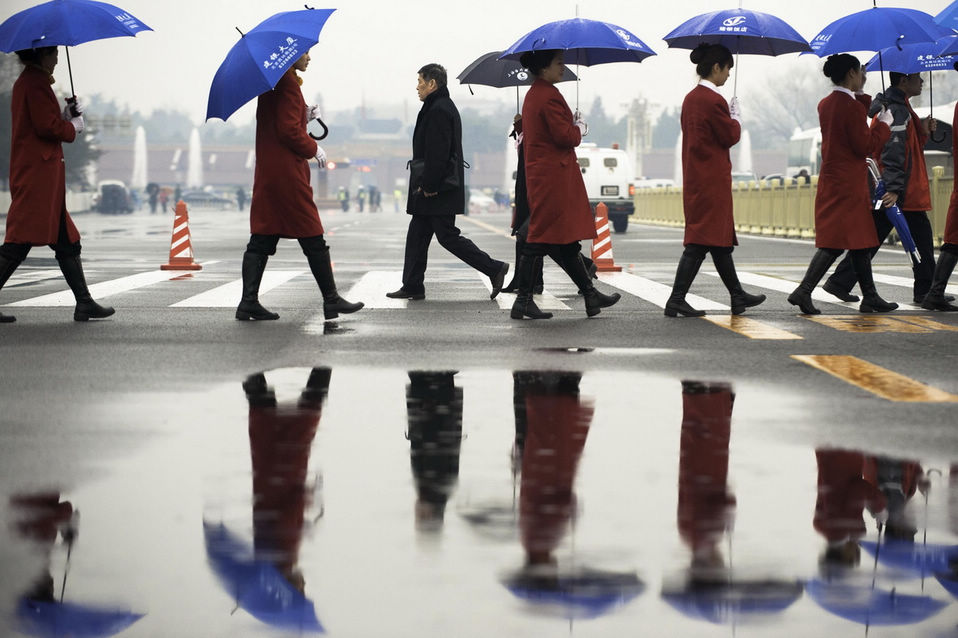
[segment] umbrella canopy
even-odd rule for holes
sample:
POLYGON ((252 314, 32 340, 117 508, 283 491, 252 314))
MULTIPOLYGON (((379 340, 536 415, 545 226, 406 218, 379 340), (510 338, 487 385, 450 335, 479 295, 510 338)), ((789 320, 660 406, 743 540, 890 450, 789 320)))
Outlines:
POLYGON ((739 623, 746 617, 762 618, 767 615, 784 611, 801 597, 804 589, 803 584, 799 581, 785 581, 757 580, 738 582, 687 582, 677 587, 663 588, 662 597, 668 604, 686 616, 718 624, 734 622, 739 623))
POLYGON ((230 115, 252 99, 272 89, 287 70, 318 41, 320 32, 329 17, 336 9, 308 9, 279 13, 268 18, 247 33, 233 46, 215 74, 210 90, 206 119, 219 118, 225 121, 230 115))
POLYGON ((553 609, 557 614, 570 619, 586 619, 601 616, 627 603, 643 592, 644 585, 633 572, 623 573, 580 568, 570 573, 537 574, 524 569, 504 579, 503 584, 514 595, 542 610, 553 609))
POLYGON ((941 54, 940 51, 950 48, 958 49, 955 43, 958 39, 958 36, 951 36, 937 42, 926 42, 910 44, 884 49, 870 59, 865 66, 870 69, 876 69, 880 68, 884 71, 892 71, 907 74, 946 70, 952 70, 955 60, 952 54, 941 54))
POLYGON ((934 17, 935 21, 939 24, 950 29, 958 30, 958 0, 951 2, 951 3, 934 17))
MULTIPOLYGON (((498 88, 515 87, 532 84, 536 77, 514 59, 499 59, 503 52, 498 50, 482 55, 465 68, 457 77, 461 84, 476 84, 498 88)), ((566 68, 560 81, 572 81, 577 79, 576 74, 566 68)))
POLYGON ((889 47, 922 42, 932 42, 955 33, 937 24, 932 16, 919 10, 885 7, 872 7, 872 8, 849 15, 832 22, 818 33, 810 42, 811 50, 821 58, 832 54, 859 51, 880 51, 889 47))
POLYGON ((98 608, 82 605, 49 601, 40 601, 24 598, 19 601, 17 609, 19 629, 28 635, 49 638, 60 638, 67 636, 78 638, 103 638, 117 634, 139 620, 143 615, 120 610, 98 608))
POLYGON ((805 52, 811 51, 808 42, 794 29, 784 21, 777 17, 769 14, 741 9, 730 9, 698 15, 684 22, 663 38, 671 48, 693 49, 704 42, 723 45, 733 53, 752 54, 775 56, 788 53, 805 52))
POLYGON ((547 23, 526 34, 506 50, 501 57, 508 59, 519 59, 523 53, 538 50, 560 49, 565 52, 565 64, 576 64, 586 66, 617 62, 639 62, 656 53, 631 32, 614 24, 581 18, 575 18, 547 23))
POLYGON ((888 539, 881 546, 879 551, 875 542, 867 541, 860 541, 861 547, 874 557, 877 551, 879 562, 887 566, 915 571, 918 574, 941 572, 947 571, 951 562, 958 561, 958 545, 947 545, 888 539))
POLYGON ((945 572, 934 575, 939 582, 950 594, 956 598, 958 598, 958 573, 954 572, 945 572))
POLYGON ((324 629, 318 621, 313 603, 287 581, 271 563, 254 558, 252 550, 222 524, 212 524, 204 521, 203 528, 207 554, 210 565, 227 591, 236 598, 237 604, 259 620, 274 627, 316 633, 324 633, 324 629))
POLYGON ((852 621, 868 625, 902 625, 919 623, 933 616, 943 609, 948 603, 934 599, 928 596, 898 594, 895 589, 888 591, 864 585, 856 585, 838 582, 829 582, 816 579, 806 583, 805 589, 808 594, 820 607, 833 614, 852 621))
POLYGON ((15 14, 0 24, 0 51, 9 52, 26 49, 61 45, 72 46, 95 40, 126 36, 134 36, 141 31, 152 29, 124 10, 109 4, 92 0, 51 0, 15 14))

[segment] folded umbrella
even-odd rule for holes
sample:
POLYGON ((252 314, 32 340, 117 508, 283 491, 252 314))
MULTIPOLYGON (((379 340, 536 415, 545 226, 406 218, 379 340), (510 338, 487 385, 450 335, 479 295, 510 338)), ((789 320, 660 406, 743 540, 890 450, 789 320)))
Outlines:
MULTIPOLYGON (((920 263, 921 258, 915 242, 912 236, 906 219, 898 206, 885 207, 885 215, 893 225, 905 251, 916 263, 920 263)), ((874 183, 874 201, 873 208, 876 212, 882 208, 882 198, 886 192, 886 188, 877 165, 874 159, 868 157, 867 162, 868 169, 874 183)))

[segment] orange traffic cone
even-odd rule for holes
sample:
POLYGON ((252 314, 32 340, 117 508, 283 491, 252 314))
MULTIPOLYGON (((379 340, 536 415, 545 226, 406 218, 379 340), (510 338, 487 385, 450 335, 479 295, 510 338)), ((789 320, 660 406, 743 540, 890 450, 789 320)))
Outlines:
POLYGON ((194 262, 190 233, 188 223, 188 213, 186 204, 181 200, 176 204, 171 242, 169 262, 160 266, 161 270, 201 270, 202 266, 194 262))
POLYGON ((611 232, 608 217, 608 210, 606 204, 599 202, 596 206, 595 210, 596 238, 593 242, 592 249, 592 259, 596 266, 598 272, 620 272, 622 268, 614 264, 612 248, 611 232))

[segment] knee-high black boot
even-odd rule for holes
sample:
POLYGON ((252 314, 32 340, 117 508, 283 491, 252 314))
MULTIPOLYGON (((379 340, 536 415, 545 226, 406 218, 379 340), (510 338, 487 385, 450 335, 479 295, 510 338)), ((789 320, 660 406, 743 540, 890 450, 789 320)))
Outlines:
POLYGON ((958 305, 951 304, 944 293, 948 281, 953 272, 958 261, 958 253, 943 250, 940 253, 934 274, 931 288, 921 304, 923 308, 930 310, 949 311, 958 311, 958 305))
POLYGON ((730 293, 731 301, 731 311, 733 315, 741 315, 747 308, 759 305, 766 300, 766 296, 762 294, 754 295, 744 291, 738 279, 731 252, 712 252, 713 262, 724 284, 730 293))
POLYGON ((678 315, 698 317, 706 315, 705 311, 694 309, 686 302, 685 297, 704 259, 704 254, 691 254, 686 250, 681 256, 678 264, 671 294, 666 304, 664 311, 665 316, 674 317, 678 315))
POLYGON ((506 286, 502 288, 501 292, 512 293, 516 293, 518 290, 518 265, 521 258, 522 247, 524 243, 520 236, 516 235, 515 260, 516 268, 513 272, 513 276, 510 282, 506 286))
POLYGON ((818 249, 814 255, 799 286, 788 296, 787 300, 790 304, 799 306, 803 314, 821 314, 820 310, 813 305, 811 296, 814 289, 837 258, 841 251, 834 251, 822 249, 818 249))
POLYGON ((537 266, 536 261, 541 264, 542 258, 522 255, 517 266, 518 289, 517 296, 510 313, 511 319, 522 319, 526 317, 533 319, 547 319, 553 317, 552 313, 542 312, 534 302, 532 291, 534 274, 537 266))
POLYGON ((321 291, 324 301, 323 306, 325 319, 334 319, 341 313, 348 314, 356 312, 364 307, 364 302, 351 303, 340 297, 337 290, 330 260, 328 248, 320 252, 306 255, 312 273, 321 291))
POLYGON ((64 255, 60 254, 56 257, 63 275, 74 294, 77 303, 75 308, 74 321, 86 321, 90 319, 98 319, 108 317, 114 314, 115 310, 111 307, 103 307, 93 300, 87 287, 80 257, 79 255, 64 255))
MULTIPOLYGON (((3 287, 9 278, 19 265, 21 261, 12 260, 0 254, 0 290, 3 287)), ((13 322, 17 319, 11 315, 5 315, 0 312, 0 323, 8 323, 13 322)))
POLYGON ((259 253, 254 253, 247 250, 243 255, 242 270, 242 280, 243 284, 241 300, 235 314, 237 320, 277 320, 279 315, 264 308, 258 301, 258 293, 263 274, 269 257, 259 253))
POLYGON ((592 278, 579 251, 574 254, 564 257, 562 266, 567 273, 582 293, 584 298, 587 316, 591 317, 600 313, 601 308, 610 307, 619 301, 621 297, 619 293, 607 295, 598 291, 592 283, 592 278))
POLYGON ((870 253, 867 249, 850 251, 852 261, 863 297, 859 308, 861 313, 880 313, 893 311, 898 308, 898 304, 886 301, 878 295, 872 274, 870 253))

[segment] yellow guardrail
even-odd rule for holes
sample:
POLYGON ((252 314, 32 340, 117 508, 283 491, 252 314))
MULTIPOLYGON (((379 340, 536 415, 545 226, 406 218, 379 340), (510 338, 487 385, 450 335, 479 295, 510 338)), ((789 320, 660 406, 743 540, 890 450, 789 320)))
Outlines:
MULTIPOLYGON (((817 188, 817 176, 813 176, 811 183, 794 185, 769 184, 764 181, 740 182, 733 185, 733 202, 736 231, 741 233, 796 238, 811 238, 815 237, 814 222, 814 204, 817 188)), ((676 227, 684 227, 684 219, 681 187, 638 189, 634 197, 635 209, 633 220, 637 222, 676 227)), ((942 244, 946 217, 953 185, 952 176, 945 176, 943 167, 933 167, 930 183, 933 210, 929 212, 936 245, 942 244)))

